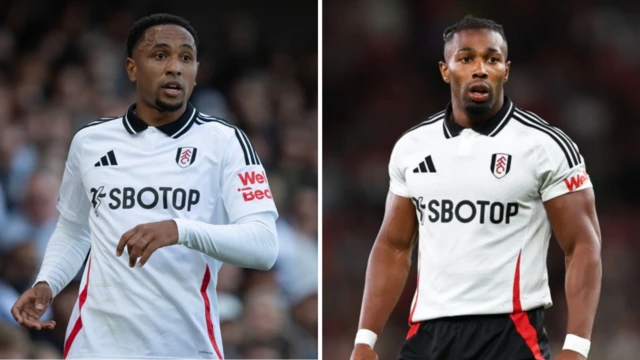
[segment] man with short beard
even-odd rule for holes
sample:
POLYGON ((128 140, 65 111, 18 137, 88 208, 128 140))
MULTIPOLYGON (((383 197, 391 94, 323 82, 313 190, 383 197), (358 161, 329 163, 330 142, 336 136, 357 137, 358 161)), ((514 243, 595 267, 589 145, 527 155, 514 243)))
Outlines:
POLYGON ((244 132, 222 120, 199 112, 188 102, 194 88, 198 67, 198 38, 195 30, 186 20, 170 14, 157 14, 139 19, 128 33, 126 70, 130 80, 136 84, 136 101, 123 116, 98 120, 79 130, 71 143, 57 207, 60 219, 48 245, 36 284, 22 295, 11 310, 20 325, 37 330, 54 328, 55 321, 40 321, 53 297, 70 283, 88 256, 77 303, 72 312, 64 346, 64 358, 201 358, 224 359, 216 296, 217 273, 223 263, 262 270, 270 269, 276 261, 278 249, 275 221, 278 216, 261 161, 244 132))
POLYGON ((560 130, 550 125, 531 112, 519 108, 504 93, 503 85, 508 80, 511 63, 507 59, 508 47, 503 28, 494 21, 469 16, 444 31, 444 61, 439 62, 442 79, 451 86, 451 102, 446 108, 404 133, 394 146, 389 165, 390 185, 384 219, 369 259, 361 316, 351 360, 377 360, 373 347, 403 290, 409 272, 413 247, 418 242, 418 282, 409 317, 410 328, 400 355, 401 360, 551 360, 550 349, 543 322, 544 310, 552 305, 546 266, 546 257, 552 229, 565 255, 567 268, 566 293, 568 308, 567 335, 563 349, 555 360, 578 360, 587 358, 601 284, 600 233, 594 202, 594 195, 584 161, 576 145, 560 130))

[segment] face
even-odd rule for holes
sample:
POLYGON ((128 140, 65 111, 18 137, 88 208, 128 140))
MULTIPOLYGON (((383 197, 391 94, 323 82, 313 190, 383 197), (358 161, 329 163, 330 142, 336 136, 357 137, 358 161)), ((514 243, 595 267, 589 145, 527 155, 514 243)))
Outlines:
POLYGON ((445 61, 440 62, 440 70, 445 82, 450 84, 454 103, 458 103, 470 117, 479 117, 487 114, 494 108, 503 95, 503 85, 507 82, 510 68, 510 62, 506 60, 507 56, 507 44, 498 32, 484 29, 463 30, 455 34, 453 38, 445 47, 445 61))
POLYGON ((186 29, 176 25, 159 25, 147 29, 140 42, 133 50, 132 58, 128 58, 126 63, 128 75, 131 81, 136 83, 138 93, 142 101, 160 111, 175 111, 181 108, 189 98, 193 90, 198 68, 196 48, 194 38, 186 29))

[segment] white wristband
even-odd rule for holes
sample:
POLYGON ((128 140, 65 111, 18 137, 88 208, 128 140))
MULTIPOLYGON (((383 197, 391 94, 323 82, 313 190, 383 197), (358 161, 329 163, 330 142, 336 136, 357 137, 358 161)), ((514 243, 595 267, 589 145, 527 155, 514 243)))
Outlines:
POLYGON ((566 337, 563 348, 563 350, 570 350, 579 353, 587 359, 591 344, 590 340, 585 339, 575 335, 569 334, 566 337))
POLYGON ((368 345, 373 349, 375 344, 377 340, 377 334, 367 329, 360 329, 357 333, 355 339, 355 344, 364 344, 368 345))

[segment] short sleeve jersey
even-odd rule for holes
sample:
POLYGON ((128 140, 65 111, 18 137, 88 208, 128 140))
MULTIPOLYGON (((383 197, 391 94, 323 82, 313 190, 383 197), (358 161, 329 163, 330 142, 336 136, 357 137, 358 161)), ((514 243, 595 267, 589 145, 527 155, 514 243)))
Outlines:
POLYGON ((546 264, 546 257, 551 234, 551 228, 543 203, 565 194, 592 187, 583 159, 576 145, 564 132, 550 125, 534 113, 517 108, 509 98, 505 97, 503 108, 485 124, 472 128, 464 128, 451 121, 451 105, 405 133, 395 145, 389 162, 390 192, 413 200, 419 225, 418 283, 410 314, 410 323, 437 318, 462 315, 501 314, 552 306, 546 264))

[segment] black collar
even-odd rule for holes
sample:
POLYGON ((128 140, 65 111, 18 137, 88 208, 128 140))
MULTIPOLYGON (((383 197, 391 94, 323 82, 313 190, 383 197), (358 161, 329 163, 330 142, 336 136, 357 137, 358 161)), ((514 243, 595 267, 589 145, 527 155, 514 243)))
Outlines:
MULTIPOLYGON (((182 116, 175 121, 164 125, 158 126, 157 128, 168 136, 176 139, 186 133, 195 121, 197 110, 188 102, 186 109, 182 116)), ((126 130, 131 134, 135 134, 147 129, 148 125, 136 115, 136 103, 130 106, 127 112, 123 118, 123 124, 126 130)))
MULTIPOLYGON (((511 100, 506 96, 504 96, 504 103, 499 112, 482 124, 471 128, 481 134, 492 137, 497 135, 506 125, 511 117, 514 110, 514 106, 511 100)), ((452 105, 450 102, 446 107, 443 124, 444 133, 446 138, 452 138, 458 136, 465 128, 452 120, 452 105)))

